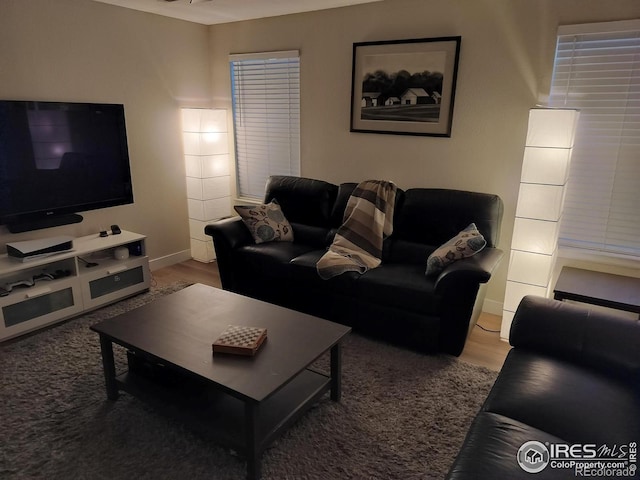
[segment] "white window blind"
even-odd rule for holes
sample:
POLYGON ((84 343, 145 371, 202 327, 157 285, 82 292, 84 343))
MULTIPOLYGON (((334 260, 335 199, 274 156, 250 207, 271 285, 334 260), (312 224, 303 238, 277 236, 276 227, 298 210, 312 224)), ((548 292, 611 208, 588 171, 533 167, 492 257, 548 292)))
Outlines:
POLYGON ((580 119, 573 152, 559 240, 561 245, 618 254, 640 256, 640 21, 629 21, 559 27, 553 77, 549 102, 550 106, 576 108, 580 110, 580 119))
POLYGON ((267 178, 271 175, 300 175, 300 68, 299 55, 297 51, 252 54, 230 55, 234 127, 238 196, 256 199, 263 199, 267 178))

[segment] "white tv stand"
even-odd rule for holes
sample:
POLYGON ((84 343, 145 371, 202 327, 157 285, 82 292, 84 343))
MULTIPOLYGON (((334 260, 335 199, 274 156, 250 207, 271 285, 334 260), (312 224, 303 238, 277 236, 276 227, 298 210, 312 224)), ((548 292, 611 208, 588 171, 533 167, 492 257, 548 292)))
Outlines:
POLYGON ((121 234, 101 237, 97 234, 73 239, 73 250, 25 261, 0 254, 0 287, 41 276, 31 287, 15 286, 7 296, 0 296, 0 341, 8 339, 69 318, 149 289, 150 283, 149 261, 145 251, 145 236, 123 230, 121 234), (117 260, 114 256, 115 247, 126 246, 131 253, 126 260, 117 260), (48 280, 48 275, 55 277, 48 280))

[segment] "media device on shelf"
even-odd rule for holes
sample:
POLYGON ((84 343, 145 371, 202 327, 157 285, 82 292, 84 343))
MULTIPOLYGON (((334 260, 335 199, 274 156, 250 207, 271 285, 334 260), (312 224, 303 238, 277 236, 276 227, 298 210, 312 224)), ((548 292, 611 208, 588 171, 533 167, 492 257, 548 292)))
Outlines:
POLYGON ((0 101, 0 222, 14 233, 79 222, 83 219, 77 212, 133 203, 133 193, 130 169, 124 110, 121 104, 21 101, 0 101))
POLYGON ((111 225, 111 230, 109 231, 105 230, 101 230, 99 233, 100 238, 101 237, 108 237, 110 233, 112 235, 117 235, 121 233, 121 231, 120 227, 116 224, 113 225, 111 225))
POLYGON ((6 243, 8 257, 16 258, 25 261, 62 252, 73 250, 73 237, 67 236, 60 236, 56 237, 6 243))
POLYGON ((124 246, 123 246, 116 248, 114 251, 114 258, 118 260, 125 260, 129 258, 130 253, 128 247, 124 246))

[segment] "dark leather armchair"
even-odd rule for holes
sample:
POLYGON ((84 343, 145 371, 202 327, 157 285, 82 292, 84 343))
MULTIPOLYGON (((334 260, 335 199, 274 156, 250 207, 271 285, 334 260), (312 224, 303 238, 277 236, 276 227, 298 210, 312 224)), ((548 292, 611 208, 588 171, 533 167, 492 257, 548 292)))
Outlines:
MULTIPOLYGON (((540 297, 529 296, 523 299, 514 317, 510 334, 511 350, 491 391, 472 424, 465 441, 448 475, 448 480, 477 479, 564 479, 576 477, 575 468, 560 468, 551 462, 534 475, 525 471, 518 463, 518 451, 526 442, 535 441, 548 447, 552 444, 574 445, 575 456, 562 455, 561 460, 589 460, 590 453, 581 451, 584 445, 609 448, 610 452, 597 455, 618 462, 620 456, 628 458, 633 444, 637 447, 640 437, 640 321, 592 311, 587 308, 540 297)), ((607 473, 600 475, 593 473, 584 476, 602 478, 624 478, 625 474, 607 473)), ((632 462, 627 462, 627 467, 634 468, 632 462)))

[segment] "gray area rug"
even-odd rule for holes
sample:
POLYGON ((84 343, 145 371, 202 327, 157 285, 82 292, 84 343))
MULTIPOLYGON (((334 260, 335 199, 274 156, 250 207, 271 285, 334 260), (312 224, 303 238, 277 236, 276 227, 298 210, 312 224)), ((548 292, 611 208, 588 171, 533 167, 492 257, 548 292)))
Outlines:
MULTIPOLYGON (((124 393, 115 403, 106 400, 98 337, 88 326, 187 286, 180 284, 148 292, 32 335, 0 346, 0 479, 189 479, 245 479, 246 465, 243 459, 188 430, 179 423, 156 412, 152 407, 124 393)), ((481 405, 497 375, 490 370, 469 365, 447 356, 426 356, 352 334, 346 340, 343 351, 343 397, 339 405, 325 398, 276 442, 263 456, 263 478, 267 480, 304 479, 442 479, 458 451, 473 417, 481 405)), ((125 354, 119 347, 116 351, 118 370, 125 368, 125 354)))

